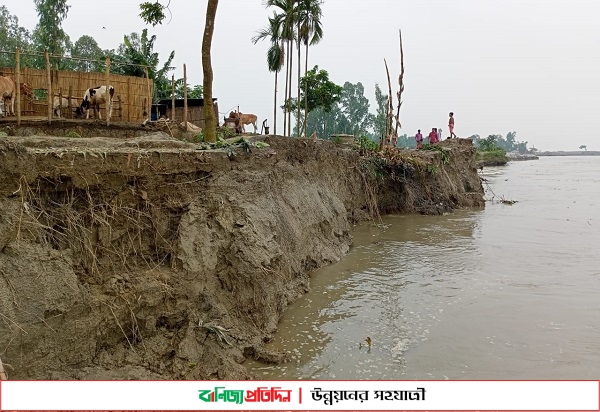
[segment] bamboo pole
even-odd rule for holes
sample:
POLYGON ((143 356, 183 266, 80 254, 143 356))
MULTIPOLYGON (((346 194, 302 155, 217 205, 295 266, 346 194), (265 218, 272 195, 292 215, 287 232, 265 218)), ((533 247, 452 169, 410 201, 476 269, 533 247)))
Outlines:
POLYGON ((171 111, 171 120, 174 121, 175 121, 175 84, 174 75, 172 75, 172 95, 171 104, 172 102, 171 111))
POLYGON ((147 97, 148 95, 147 102, 147 106, 143 108, 145 112, 148 117, 148 119, 151 118, 151 104, 152 99, 151 92, 150 81, 148 68, 147 66, 143 69, 145 69, 145 74, 147 81, 147 97))
MULTIPOLYGON (((15 71, 16 87, 15 95, 17 110, 16 112, 17 126, 20 126, 21 122, 21 110, 20 87, 21 89, 20 82, 20 48, 17 48, 15 57, 16 61, 15 71)), ((1 360, 0 363, 1 366, 1 360)))
POLYGON ((68 113, 71 115, 69 116, 72 120, 73 117, 72 102, 72 85, 69 85, 68 98, 67 107, 68 113))
POLYGON ((110 127, 110 115, 112 111, 112 99, 109 92, 110 80, 110 57, 107 56, 106 59, 106 96, 105 94, 106 100, 106 125, 110 127))
MULTIPOLYGON (((187 92, 187 77, 186 64, 183 65, 184 77, 184 83, 183 87, 184 93, 184 118, 183 120, 185 129, 187 130, 188 113, 187 92)), ((203 103, 206 104, 206 102, 203 103)))
MULTIPOLYGON (((62 87, 59 87, 59 96, 58 94, 59 102, 59 108, 63 109, 62 108, 62 98, 63 96, 62 91, 62 87)), ((62 111, 60 111, 61 115, 60 117, 63 117, 63 115, 62 111)), ((53 113, 54 115, 54 111, 53 109, 53 113)))
POLYGON ((131 84, 129 76, 127 79, 127 96, 128 100, 127 105, 127 122, 129 123, 131 120, 131 109, 132 105, 129 103, 132 101, 131 94, 131 84))
POLYGON ((52 120, 52 90, 51 73, 49 57, 49 54, 46 50, 45 55, 45 60, 47 75, 47 96, 48 106, 47 110, 48 120, 48 124, 51 124, 52 120))

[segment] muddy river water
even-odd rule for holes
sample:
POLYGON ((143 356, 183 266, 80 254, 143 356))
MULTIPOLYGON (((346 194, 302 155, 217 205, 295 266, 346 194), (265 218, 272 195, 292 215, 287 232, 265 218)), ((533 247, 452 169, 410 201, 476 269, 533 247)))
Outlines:
POLYGON ((443 216, 386 216, 380 222, 358 225, 353 232, 354 244, 350 252, 339 262, 312 274, 310 292, 289 307, 270 347, 291 352, 293 359, 290 363, 274 366, 252 363, 247 366, 260 379, 600 379, 600 157, 543 157, 536 161, 514 162, 504 167, 485 169, 482 175, 490 184, 486 196, 519 201, 512 205, 488 202, 485 209, 460 211, 443 216), (364 342, 368 336, 372 339, 371 347, 364 342))

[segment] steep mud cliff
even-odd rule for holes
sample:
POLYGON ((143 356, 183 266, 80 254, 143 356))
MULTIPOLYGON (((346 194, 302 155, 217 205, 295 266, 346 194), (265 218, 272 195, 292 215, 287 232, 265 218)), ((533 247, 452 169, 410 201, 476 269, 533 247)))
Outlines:
POLYGON ((385 155, 362 157, 353 149, 323 141, 266 137, 269 147, 241 147, 199 152, 194 144, 182 142, 161 134, 123 138, 0 137, 0 355, 12 379, 237 379, 250 378, 242 363, 248 356, 272 362, 285 360, 285 354, 270 353, 263 349, 287 305, 309 289, 309 272, 339 259, 350 249, 352 223, 390 212, 441 213, 459 207, 483 206, 482 189, 473 159, 474 151, 470 140, 443 142, 444 151, 388 151, 385 155))

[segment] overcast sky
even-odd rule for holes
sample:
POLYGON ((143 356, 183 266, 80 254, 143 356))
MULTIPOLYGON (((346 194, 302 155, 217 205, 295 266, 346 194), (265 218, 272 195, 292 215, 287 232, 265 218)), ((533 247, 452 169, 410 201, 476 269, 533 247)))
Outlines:
MULTIPOLYGON (((417 129, 427 130, 435 126, 447 129, 448 111, 455 112, 457 134, 461 137, 517 132, 517 140, 525 140, 543 150, 575 150, 582 144, 600 151, 597 117, 600 112, 600 0, 325 0, 323 6, 324 39, 310 50, 309 66, 318 65, 329 72, 331 80, 341 85, 346 81, 362 83, 374 113, 374 85, 378 82, 385 92, 387 84, 383 59, 387 59, 395 84, 399 73, 398 28, 402 28, 405 54, 405 89, 401 114, 402 132, 413 136, 417 129)), ((265 26, 271 11, 264 8, 262 0, 220 0, 213 42, 214 96, 218 98, 220 111, 225 113, 239 105, 241 112, 256 113, 260 121, 267 118, 272 131, 274 75, 267 70, 266 59, 267 42, 254 46, 250 40, 257 30, 265 26)), ((85 34, 93 36, 102 48, 116 48, 125 34, 141 31, 145 26, 138 16, 140 0, 105 0, 101 2, 70 0, 71 9, 63 27, 73 41, 85 34)), ((157 36, 155 48, 164 58, 175 49, 176 77, 183 77, 182 65, 186 62, 190 84, 202 83, 201 42, 207 1, 171 0, 172 19, 167 23, 148 30, 157 36)), ((37 19, 32 0, 2 0, 11 13, 17 15, 21 25, 32 31, 37 19)), ((280 76, 280 103, 283 97, 283 76, 280 76)))

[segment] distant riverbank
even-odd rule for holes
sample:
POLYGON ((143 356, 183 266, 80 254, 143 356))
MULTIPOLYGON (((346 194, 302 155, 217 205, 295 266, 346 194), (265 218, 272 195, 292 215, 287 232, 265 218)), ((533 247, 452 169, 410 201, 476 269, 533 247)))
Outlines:
POLYGON ((507 156, 510 161, 516 161, 533 160, 537 160, 540 158, 536 155, 527 153, 523 154, 517 153, 507 153, 507 156))
POLYGON ((535 154, 538 156, 600 156, 600 151, 544 151, 546 152, 541 152, 535 154))
POLYGON ((501 150, 497 150, 487 151, 477 150, 475 159, 477 167, 488 166, 501 166, 507 164, 509 160, 504 150, 500 149, 501 150))

